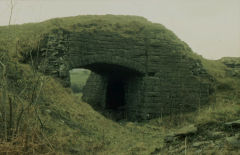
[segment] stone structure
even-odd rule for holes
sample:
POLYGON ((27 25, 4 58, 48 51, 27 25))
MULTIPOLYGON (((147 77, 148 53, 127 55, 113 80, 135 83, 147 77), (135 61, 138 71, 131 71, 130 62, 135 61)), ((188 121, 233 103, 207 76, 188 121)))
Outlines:
MULTIPOLYGON (((169 114, 192 111, 196 109, 201 105, 208 103, 209 93, 211 85, 211 78, 203 67, 201 61, 193 56, 191 49, 171 32, 159 24, 151 24, 150 22, 146 25, 133 21, 129 21, 125 26, 130 28, 125 30, 116 23, 112 23, 106 20, 99 28, 98 25, 99 21, 94 21, 83 24, 77 24, 73 25, 71 30, 60 28, 48 33, 41 42, 40 57, 47 58, 47 68, 46 73, 58 77, 64 81, 64 86, 69 86, 69 70, 76 68, 83 68, 90 69, 92 73, 84 89, 83 99, 90 104, 96 109, 102 111, 111 110, 117 113, 121 113, 121 117, 133 120, 147 119, 169 114), (101 27, 108 27, 104 29, 101 27)), ((43 65, 43 62, 37 65, 43 65)))

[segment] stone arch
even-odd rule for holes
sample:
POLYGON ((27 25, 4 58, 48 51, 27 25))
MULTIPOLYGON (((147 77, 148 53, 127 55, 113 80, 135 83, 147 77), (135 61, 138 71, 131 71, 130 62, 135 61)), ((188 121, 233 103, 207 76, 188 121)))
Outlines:
POLYGON ((108 66, 108 65, 110 66, 112 65, 116 67, 114 68, 122 68, 119 70, 128 70, 129 73, 133 72, 136 74, 142 75, 145 74, 145 66, 136 62, 120 57, 116 56, 102 55, 98 55, 94 56, 86 56, 78 58, 74 58, 78 60, 77 63, 71 64, 71 68, 79 68, 81 67, 86 68, 92 70, 96 72, 100 72, 102 71, 98 71, 99 66, 103 65, 108 66))
POLYGON ((145 67, 138 63, 130 60, 115 56, 102 56, 97 55, 95 56, 87 56, 80 58, 75 58, 78 60, 77 63, 72 64, 70 68, 83 68, 91 70, 92 72, 89 79, 83 92, 83 100, 90 104, 97 110, 104 111, 108 111, 102 114, 111 114, 114 119, 119 119, 125 117, 130 111, 131 107, 129 102, 133 102, 137 103, 141 102, 142 98, 141 92, 143 91, 142 83, 142 79, 145 73, 145 67))
MULTIPOLYGON (((161 25, 149 23, 145 29, 140 31, 134 32, 136 29, 131 30, 131 35, 123 30, 114 29, 114 24, 105 25, 110 30, 95 27, 98 23, 88 25, 79 24, 73 28, 79 30, 67 30, 60 28, 53 31, 45 35, 41 45, 40 57, 48 58, 48 67, 44 72, 62 80, 65 86, 69 86, 69 69, 83 67, 93 71, 84 90, 84 100, 97 109, 105 110, 109 108, 114 110, 120 107, 111 104, 115 100, 108 96, 119 97, 115 94, 121 93, 119 100, 123 100, 124 109, 124 115, 130 120, 137 120, 148 119, 160 116, 196 110, 199 106, 208 103, 210 93, 209 90, 212 89, 212 78, 203 66, 201 61, 198 57, 194 57, 191 49, 171 32, 161 25), (111 94, 110 91, 117 92, 111 94), (117 87, 116 91, 114 86, 117 87)), ((115 105, 121 105, 120 102, 115 105)))

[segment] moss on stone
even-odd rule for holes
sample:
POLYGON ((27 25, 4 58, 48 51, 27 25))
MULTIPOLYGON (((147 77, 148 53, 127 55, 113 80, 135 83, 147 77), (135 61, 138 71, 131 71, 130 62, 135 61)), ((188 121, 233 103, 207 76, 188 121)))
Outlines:
MULTIPOLYGON (((63 83, 66 87, 70 86, 69 70, 76 68, 84 68, 89 69, 94 72, 88 81, 82 98, 97 109, 106 110, 107 98, 109 81, 115 79, 115 83, 119 82, 124 84, 124 104, 112 110, 123 113, 123 117, 131 120, 148 119, 169 114, 196 110, 200 106, 208 103, 208 99, 212 85, 212 77, 203 66, 201 59, 194 55, 191 49, 173 33, 160 24, 155 24, 139 17, 112 16, 108 15, 106 16, 89 16, 88 20, 84 16, 75 18, 80 21, 66 25, 62 23, 67 23, 72 18, 55 19, 50 22, 58 26, 44 34, 40 40, 40 47, 31 53, 35 59, 36 66, 48 64, 45 73, 62 79, 63 83)), ((23 57, 28 60, 28 53, 23 57)))

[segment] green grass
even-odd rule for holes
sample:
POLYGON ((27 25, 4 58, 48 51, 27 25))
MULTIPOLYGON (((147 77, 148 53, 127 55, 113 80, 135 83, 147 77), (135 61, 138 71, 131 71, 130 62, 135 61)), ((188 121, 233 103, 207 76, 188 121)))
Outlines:
MULTIPOLYGON (((42 128, 36 118, 34 112, 28 114, 33 117, 30 121, 26 118, 22 121, 27 125, 35 124, 34 132, 28 135, 34 139, 35 132, 42 132, 42 134, 38 135, 41 140, 37 139, 39 141, 34 140, 35 144, 32 146, 39 146, 39 148, 35 150, 29 146, 33 151, 42 153, 77 154, 149 154, 155 150, 164 146, 163 140, 165 135, 169 134, 177 129, 189 124, 203 125, 208 124, 221 124, 228 121, 239 119, 240 112, 239 93, 239 89, 235 89, 230 91, 219 91, 215 96, 216 103, 213 99, 209 106, 200 108, 199 111, 186 114, 178 114, 139 123, 135 122, 127 122, 123 121, 119 122, 115 122, 110 119, 106 118, 97 112, 93 110, 91 106, 81 101, 81 94, 73 94, 69 88, 65 88, 57 81, 52 78, 40 74, 36 76, 36 80, 38 76, 46 79, 43 86, 37 106, 39 110, 39 115, 44 127, 42 128), (42 147, 45 149, 40 149, 42 147)), ((19 83, 23 82, 31 88, 35 82, 33 78, 34 75, 31 68, 27 65, 18 65, 16 70, 20 71, 15 73, 17 77, 13 76, 9 77, 9 81, 14 77, 16 82, 12 81, 11 88, 18 88, 15 82, 19 83)), ((4 142, 0 143, 0 150, 12 150, 17 147, 15 141, 11 142, 5 143, 4 142)), ((32 90, 26 90, 26 92, 20 96, 27 104, 31 103, 31 95, 32 90)), ((15 96, 19 96, 19 93, 15 92, 16 90, 8 91, 15 96)), ((24 142, 25 139, 24 129, 21 135, 24 142)), ((24 149, 24 143, 18 142, 18 145, 23 145, 24 149)), ((13 68, 8 68, 13 71, 14 65, 13 68)))
POLYGON ((123 32, 138 26, 133 22, 146 25, 151 24, 146 19, 142 17, 132 16, 118 16, 108 15, 100 16, 88 15, 86 16, 81 16, 61 18, 57 18, 46 21, 39 23, 31 23, 20 25, 0 26, 0 51, 6 51, 11 54, 14 55, 18 52, 23 54, 28 52, 37 47, 38 42, 42 39, 43 35, 50 32, 55 29, 63 28, 69 30, 75 30, 74 26, 76 26, 79 24, 83 24, 87 26, 94 24, 98 25, 88 30, 91 31, 95 28, 100 28, 104 30, 113 30, 116 28, 109 25, 116 24, 121 27, 123 32), (16 44, 19 46, 16 48, 16 44))
POLYGON ((164 117, 140 123, 128 122, 123 121, 118 123, 104 117, 94 110, 86 103, 80 102, 79 96, 69 93, 59 84, 52 80, 50 80, 46 85, 47 101, 52 102, 49 106, 41 108, 48 109, 48 113, 43 115, 41 119, 46 120, 46 126, 55 132, 49 134, 51 141, 57 140, 53 145, 57 147, 60 152, 71 153, 72 150, 78 151, 84 154, 88 153, 101 154, 149 154, 156 149, 164 146, 163 140, 164 136, 170 133, 176 129, 184 126, 188 124, 202 125, 211 123, 212 124, 221 124, 228 121, 239 119, 240 109, 239 96, 228 96, 236 91, 222 93, 218 93, 216 97, 216 102, 211 102, 209 106, 199 109, 199 111, 186 114, 178 114, 175 116, 164 117))
MULTIPOLYGON (((99 24, 94 27, 114 32, 116 27, 107 25, 118 25, 119 29, 123 36, 130 30, 134 30, 139 28, 138 24, 142 24, 150 29, 160 28, 166 30, 161 24, 153 24, 142 17, 128 16, 118 16, 108 15, 106 16, 83 16, 55 19, 39 23, 35 23, 20 25, 15 25, 8 27, 0 27, 0 61, 4 62, 7 67, 8 97, 8 102, 14 101, 14 120, 19 116, 22 107, 26 108, 21 121, 21 131, 15 138, 10 141, 0 138, 0 154, 5 152, 22 154, 27 150, 29 154, 46 153, 51 154, 149 154, 155 150, 164 146, 163 140, 164 136, 171 132, 188 124, 202 125, 206 124, 215 130, 219 130, 217 126, 211 126, 211 124, 222 124, 225 122, 240 119, 240 79, 227 74, 230 69, 219 61, 210 61, 192 53, 186 53, 190 56, 201 61, 204 67, 216 80, 216 91, 211 97, 210 104, 204 107, 200 107, 198 111, 185 114, 178 114, 155 119, 139 123, 122 121, 120 122, 115 122, 108 118, 93 110, 91 106, 81 101, 81 94, 73 94, 72 90, 68 88, 64 88, 55 78, 40 74, 32 69, 30 65, 22 63, 26 53, 37 47, 37 43, 43 34, 57 28, 74 29, 74 25, 79 24, 99 24)), ((88 75, 84 73, 71 72, 71 83, 78 84, 84 84, 88 75)), ((1 82, 0 99, 3 99, 3 91, 1 82)), ((170 39, 173 39, 175 35, 167 30, 166 33, 171 33, 170 39)), ((2 78, 2 67, 0 71, 2 78)), ((10 108, 8 105, 8 112, 10 108)))

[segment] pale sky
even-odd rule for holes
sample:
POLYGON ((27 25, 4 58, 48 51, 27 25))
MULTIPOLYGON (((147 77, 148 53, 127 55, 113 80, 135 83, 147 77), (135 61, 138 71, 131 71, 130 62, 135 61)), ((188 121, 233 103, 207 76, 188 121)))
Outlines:
MULTIPOLYGON (((178 37, 184 41, 197 53, 208 59, 216 59, 227 56, 240 57, 240 0, 14 0, 14 5, 13 16, 11 24, 19 24, 31 22, 38 22, 57 17, 62 17, 91 14, 97 15, 108 14, 135 15, 142 16, 153 22, 162 24, 175 33, 178 37)), ((7 25, 8 23, 10 12, 10 0, 0 0, 0 25, 7 25)))

